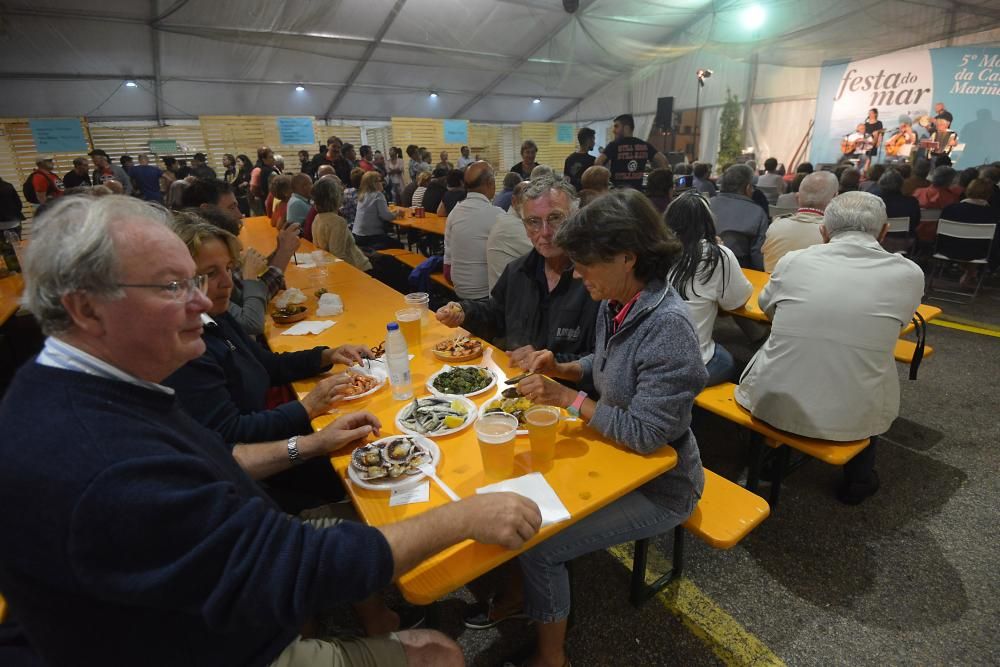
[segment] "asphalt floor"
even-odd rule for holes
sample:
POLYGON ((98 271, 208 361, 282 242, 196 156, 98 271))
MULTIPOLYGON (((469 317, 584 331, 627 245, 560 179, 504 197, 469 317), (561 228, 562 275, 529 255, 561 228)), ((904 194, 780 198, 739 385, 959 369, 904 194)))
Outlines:
MULTIPOLYGON (((900 417, 880 442, 877 467, 883 485, 877 494, 855 508, 839 504, 831 495, 841 471, 817 461, 809 461, 784 482, 779 508, 740 544, 725 552, 688 537, 683 582, 635 610, 628 602, 629 548, 593 553, 572 563, 574 614, 568 640, 568 654, 575 667, 631 665, 1000 665, 1000 589, 997 518, 1000 493, 998 402, 1000 383, 1000 277, 994 275, 972 306, 925 300, 944 309, 944 317, 979 326, 981 333, 930 325, 927 338, 936 353, 924 361, 916 381, 908 380, 908 367, 898 364, 902 397, 900 417)), ((488 667, 531 649, 535 634, 531 624, 512 620, 488 631, 466 631, 461 620, 469 604, 497 584, 487 579, 452 594, 429 609, 428 623, 458 640, 470 665, 488 667)), ((741 476, 746 454, 733 428, 709 415, 696 415, 696 428, 705 466, 735 480, 741 476)), ((715 335, 744 364, 753 350, 731 318, 720 318, 715 335)), ((670 558, 672 536, 654 539, 653 570, 670 558)))

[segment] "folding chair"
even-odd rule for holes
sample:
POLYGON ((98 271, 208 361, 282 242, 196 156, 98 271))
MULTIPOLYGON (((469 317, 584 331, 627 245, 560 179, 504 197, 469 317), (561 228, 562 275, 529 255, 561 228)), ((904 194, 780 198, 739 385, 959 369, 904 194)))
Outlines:
POLYGON ((936 264, 936 271, 932 270, 928 286, 928 297, 956 303, 971 303, 977 295, 986 276, 986 271, 980 271, 980 275, 972 294, 962 291, 939 289, 939 292, 967 297, 965 301, 934 296, 930 293, 934 290, 934 280, 940 277, 946 265, 952 263, 967 265, 986 266, 990 255, 997 224, 981 224, 965 223, 939 219, 932 262, 936 264))
POLYGON ((912 241, 910 237, 909 225, 910 221, 908 217, 894 217, 887 220, 889 227, 886 237, 882 242, 882 245, 887 251, 904 255, 910 252, 912 245, 912 241))
POLYGON ((755 186, 759 190, 767 197, 769 204, 773 205, 776 204, 779 194, 777 188, 772 186, 755 186))
POLYGON ((796 213, 797 209, 791 208, 786 208, 780 207, 773 205, 769 205, 769 214, 772 219, 780 216, 789 215, 796 213))

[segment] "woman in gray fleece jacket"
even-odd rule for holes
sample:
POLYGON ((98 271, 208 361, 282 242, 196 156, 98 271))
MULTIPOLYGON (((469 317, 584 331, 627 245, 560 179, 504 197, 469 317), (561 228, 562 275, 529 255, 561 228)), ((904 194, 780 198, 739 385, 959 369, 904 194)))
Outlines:
POLYGON ((609 194, 588 205, 561 225, 554 241, 567 251, 592 298, 602 301, 598 315, 595 353, 577 361, 557 364, 550 351, 537 352, 530 367, 539 372, 518 384, 519 391, 536 402, 567 408, 581 397, 580 416, 593 428, 642 456, 669 445, 677 451, 677 466, 520 556, 525 582, 525 612, 539 623, 538 646, 529 665, 568 665, 563 645, 571 600, 566 562, 591 551, 668 532, 688 517, 698 502, 705 481, 699 451, 690 424, 693 401, 708 380, 697 335, 684 302, 664 278, 681 246, 647 199, 635 190, 628 189, 609 194), (596 401, 543 376, 579 381, 591 380, 601 395, 596 401))

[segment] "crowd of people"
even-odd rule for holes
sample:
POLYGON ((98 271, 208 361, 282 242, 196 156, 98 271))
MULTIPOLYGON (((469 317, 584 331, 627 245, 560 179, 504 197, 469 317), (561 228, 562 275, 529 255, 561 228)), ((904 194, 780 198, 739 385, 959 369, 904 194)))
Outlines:
POLYGON ((736 381, 735 399, 756 417, 792 434, 841 442, 872 438, 872 444, 848 464, 835 496, 844 503, 859 504, 879 490, 875 444, 899 412, 899 389, 892 349, 921 300, 925 278, 918 264, 885 248, 889 217, 909 217, 912 244, 921 240, 921 208, 942 208, 942 217, 963 222, 996 222, 1000 216, 1000 166, 957 173, 947 164, 814 171, 808 163, 786 177, 772 158, 760 173, 747 164, 724 165, 716 182, 707 163, 671 165, 654 146, 634 136, 635 121, 627 113, 614 120, 615 139, 594 157, 595 132, 585 127, 561 171, 537 162, 537 145, 528 139, 497 193, 497 171, 463 147, 457 163, 415 145, 382 153, 331 137, 315 156, 302 151, 295 174, 266 146, 251 158, 225 154, 220 178, 199 152, 188 165, 167 157, 161 169, 146 154, 115 164, 97 149, 60 180, 45 159, 29 179, 38 205, 25 276, 25 303, 47 337, 42 353, 19 371, 0 408, 3 499, 0 533, 20 536, 0 552, 0 585, 34 651, 60 664, 205 661, 246 664, 463 664, 456 642, 437 631, 407 629, 406 610, 387 607, 382 590, 425 558, 466 538, 517 550, 538 531, 542 517, 533 502, 515 494, 475 495, 395 524, 369 527, 343 511, 343 490, 326 456, 380 434, 384 425, 371 412, 347 412, 317 432, 311 424, 347 391, 348 375, 328 370, 359 363, 372 352, 355 342, 278 355, 261 342, 268 305, 284 287, 284 273, 303 237, 363 271, 372 271, 375 251, 390 244, 391 204, 423 207, 445 216, 443 266, 458 298, 435 311, 444 326, 465 328, 508 352, 513 366, 532 372, 515 386, 534 403, 567 408, 600 433, 642 456, 669 445, 677 451, 677 466, 519 555, 520 570, 485 608, 470 609, 466 624, 474 630, 525 615, 539 626, 530 666, 566 666, 565 640, 571 605, 567 562, 588 552, 669 532, 688 517, 699 501, 705 479, 691 417, 695 398, 705 386, 736 381), (772 274, 758 301, 772 327, 749 337, 760 346, 742 370, 732 353, 713 339, 719 313, 743 307, 753 292, 744 267, 772 274), (353 605, 366 637, 336 640, 311 634, 315 619, 343 602, 353 605), (266 255, 240 245, 243 217, 266 214, 274 227, 274 249, 266 255), (313 390, 301 398, 282 391, 290 382, 324 374, 313 390), (772 197, 795 213, 771 219, 772 197), (29 499, 44 517, 18 510, 29 499), (130 627, 126 633, 95 632, 95 628, 130 627))

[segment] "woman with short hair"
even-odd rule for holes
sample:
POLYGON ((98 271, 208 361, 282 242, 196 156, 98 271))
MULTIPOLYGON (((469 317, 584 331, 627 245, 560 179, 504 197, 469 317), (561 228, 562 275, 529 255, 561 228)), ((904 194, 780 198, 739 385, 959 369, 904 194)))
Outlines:
POLYGON ((699 500, 705 481, 698 447, 690 427, 694 397, 704 388, 707 375, 687 306, 667 280, 681 246, 646 198, 633 189, 612 192, 592 202, 559 226, 554 242, 567 253, 593 300, 600 300, 595 352, 574 362, 557 363, 549 350, 534 353, 529 367, 538 372, 518 383, 518 391, 536 403, 573 409, 592 428, 642 456, 671 445, 677 452, 677 466, 520 555, 525 582, 525 613, 539 623, 537 648, 530 664, 563 665, 567 662, 564 645, 571 598, 566 562, 582 555, 615 545, 667 533, 688 518, 699 500), (544 376, 592 384, 600 394, 598 401, 544 376))
POLYGON ((510 171, 519 174, 523 180, 530 180, 532 171, 537 165, 536 158, 538 150, 538 145, 532 140, 527 138, 522 144, 520 149, 521 161, 511 167, 510 171))
POLYGON ((319 248, 327 251, 362 271, 372 271, 372 264, 358 247, 345 219, 338 214, 343 192, 338 180, 333 177, 319 179, 313 186, 311 194, 317 213, 312 225, 313 243, 319 248))

